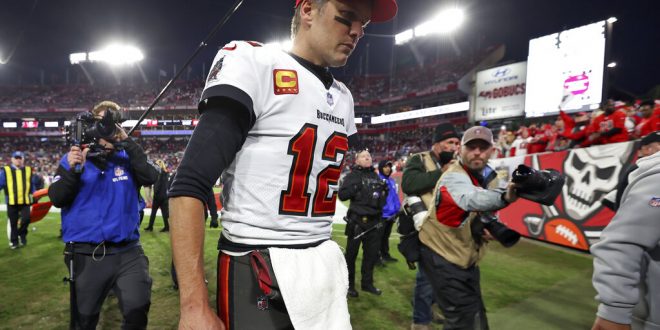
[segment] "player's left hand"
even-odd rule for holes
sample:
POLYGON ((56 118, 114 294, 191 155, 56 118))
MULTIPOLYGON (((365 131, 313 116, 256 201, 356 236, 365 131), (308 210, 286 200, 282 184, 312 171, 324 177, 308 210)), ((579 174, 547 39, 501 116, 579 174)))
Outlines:
POLYGON ((592 327, 592 330, 630 330, 632 325, 628 324, 623 324, 617 323, 604 319, 600 317, 597 317, 592 327))

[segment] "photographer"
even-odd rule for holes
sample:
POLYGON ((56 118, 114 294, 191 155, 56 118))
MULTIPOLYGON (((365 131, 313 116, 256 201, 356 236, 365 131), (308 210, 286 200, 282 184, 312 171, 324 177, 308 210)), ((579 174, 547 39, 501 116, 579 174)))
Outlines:
POLYGON ((386 202, 388 191, 387 186, 374 171, 372 167, 372 159, 368 150, 362 150, 356 154, 355 166, 351 173, 347 174, 339 188, 338 195, 341 201, 351 200, 347 215, 347 224, 346 228, 347 244, 345 256, 348 268, 349 282, 348 296, 353 297, 358 297, 358 293, 355 289, 355 264, 360 245, 363 244, 363 257, 361 271, 361 286, 362 290, 379 296, 383 292, 373 285, 373 270, 378 257, 380 242, 380 232, 375 228, 381 219, 382 209, 386 202), (363 233, 362 237, 354 238, 363 233))
POLYGON ((481 293, 478 262, 484 255, 487 241, 493 239, 489 232, 480 225, 479 212, 488 212, 502 209, 517 198, 512 184, 506 191, 487 189, 497 175, 487 164, 494 149, 492 133, 488 128, 477 126, 466 130, 461 142, 459 161, 451 165, 442 175, 435 188, 435 201, 422 225, 419 236, 422 246, 420 250, 420 266, 433 287, 437 301, 445 317, 445 329, 487 329, 488 325, 481 293))
MULTIPOLYGON (((402 191, 409 196, 419 196, 423 201, 427 209, 431 208, 433 197, 433 190, 444 169, 451 163, 460 144, 459 136, 452 124, 448 123, 441 123, 435 128, 431 150, 413 155, 407 160, 402 177, 402 191)), ((413 322, 411 329, 415 330, 429 329, 433 316, 431 307, 434 303, 432 287, 420 269, 417 269, 413 300, 413 322)), ((411 239, 417 239, 415 234, 411 239)), ((418 246, 417 242, 414 246, 418 246)))
POLYGON ((92 109, 93 121, 75 122, 85 134, 73 134, 84 137, 80 140, 81 146, 72 146, 62 159, 53 183, 49 189, 49 196, 54 205, 61 208, 63 239, 65 243, 65 263, 70 272, 69 277, 71 288, 71 329, 94 329, 99 319, 99 314, 105 298, 111 289, 118 298, 123 319, 122 328, 144 329, 147 325, 152 281, 148 271, 148 260, 139 242, 138 190, 141 186, 154 184, 158 176, 158 169, 150 163, 141 147, 131 140, 120 126, 119 106, 115 102, 103 101, 92 109))

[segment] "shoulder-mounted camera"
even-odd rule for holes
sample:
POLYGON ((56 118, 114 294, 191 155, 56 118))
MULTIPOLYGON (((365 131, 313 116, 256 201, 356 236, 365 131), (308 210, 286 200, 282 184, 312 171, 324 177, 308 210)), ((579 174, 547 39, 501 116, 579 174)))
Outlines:
POLYGON ((102 117, 95 116, 92 112, 85 112, 78 114, 66 130, 66 139, 67 145, 72 145, 95 144, 101 138, 112 142, 118 132, 117 125, 124 121, 122 114, 119 110, 119 106, 111 102, 106 101, 95 107, 95 113, 105 102, 110 104, 105 107, 105 111, 102 117))

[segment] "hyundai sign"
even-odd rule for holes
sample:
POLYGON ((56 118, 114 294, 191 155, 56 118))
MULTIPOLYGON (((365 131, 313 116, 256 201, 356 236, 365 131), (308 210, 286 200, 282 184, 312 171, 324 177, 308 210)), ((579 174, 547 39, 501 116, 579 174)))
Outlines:
POLYGON ((527 78, 528 87, 525 108, 526 116, 535 117, 556 114, 561 109, 567 112, 572 112, 590 110, 597 108, 602 99, 604 62, 606 37, 605 36, 605 20, 592 24, 530 40, 529 47, 527 78))
POLYGON ((526 61, 489 69, 477 73, 476 86, 475 117, 476 121, 515 117, 523 116, 524 112, 526 85, 526 61))

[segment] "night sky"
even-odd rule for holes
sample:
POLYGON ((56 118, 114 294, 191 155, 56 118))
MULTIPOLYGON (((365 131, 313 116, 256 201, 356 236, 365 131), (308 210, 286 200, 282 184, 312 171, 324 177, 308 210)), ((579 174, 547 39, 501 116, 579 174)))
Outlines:
MULTIPOLYGON (((95 50, 112 41, 122 41, 136 45, 145 52, 146 59, 142 64, 149 75, 163 69, 172 72, 174 63, 180 66, 234 2, 226 0, 112 0, 2 0, 0 12, 0 59, 6 59, 12 49, 17 48, 8 64, 0 66, 0 84, 16 84, 19 74, 23 82, 37 81, 42 69, 49 75, 63 75, 64 69, 69 68, 68 53, 95 50)), ((360 69, 374 74, 389 72, 393 39, 381 36, 400 32, 428 19, 441 8, 455 4, 466 9, 466 22, 452 37, 462 54, 469 54, 491 45, 502 44, 506 46, 505 62, 526 60, 529 39, 557 32, 616 16, 619 20, 614 25, 610 58, 605 61, 616 61, 618 66, 610 71, 610 77, 614 86, 634 94, 644 94, 660 82, 660 0, 605 1, 601 0, 476 0, 454 1, 426 0, 399 0, 399 14, 394 21, 383 24, 371 24, 367 29, 368 34, 360 43, 345 69, 338 71, 337 75, 357 73, 360 69), (370 46, 367 60, 367 42, 370 46)), ((242 6, 193 64, 193 73, 201 76, 202 64, 207 70, 218 47, 234 39, 256 40, 265 42, 288 38, 294 0, 246 0, 242 6)), ((457 56, 448 38, 439 36, 422 39, 419 43, 433 46, 440 56, 457 56)), ((398 56, 405 53, 399 47, 398 56)))

